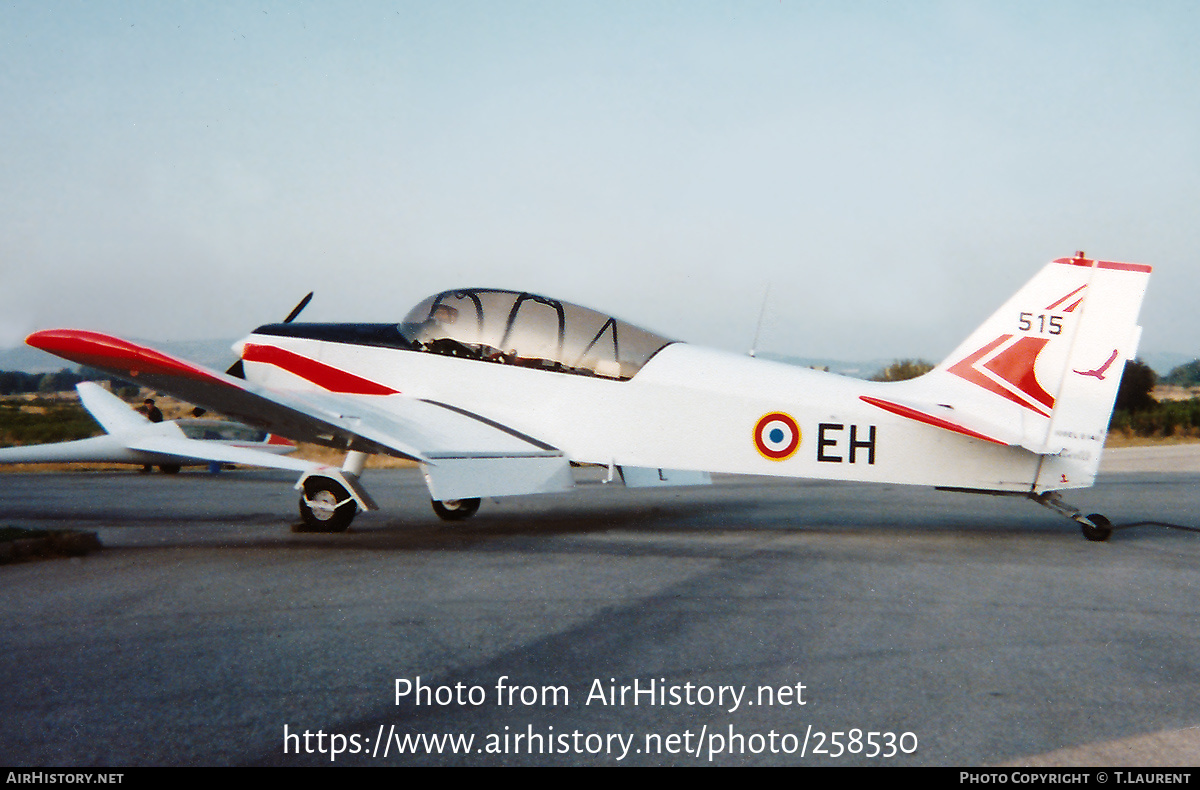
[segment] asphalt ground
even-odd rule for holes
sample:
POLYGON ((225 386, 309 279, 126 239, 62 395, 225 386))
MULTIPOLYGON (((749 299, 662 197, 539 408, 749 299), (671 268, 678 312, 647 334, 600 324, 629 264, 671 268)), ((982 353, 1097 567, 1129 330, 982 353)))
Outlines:
MULTIPOLYGON (((0 474, 0 525, 96 530, 106 548, 85 558, 35 561, 1 567, 0 764, 41 766, 394 764, 681 765, 1200 765, 1200 617, 1196 612, 1200 533, 1160 525, 1118 529, 1109 543, 1088 543, 1072 523, 1026 500, 975 496, 908 487, 723 478, 707 488, 635 490, 600 485, 594 473, 569 494, 486 501, 476 518, 453 526, 436 520, 416 470, 380 470, 364 477, 383 510, 364 514, 341 536, 294 532, 296 506, 291 477, 270 472, 0 474), (473 737, 466 755, 427 740, 443 734, 473 737)), ((1065 498, 1120 525, 1147 520, 1200 527, 1200 471, 1104 473, 1096 487, 1065 498)))

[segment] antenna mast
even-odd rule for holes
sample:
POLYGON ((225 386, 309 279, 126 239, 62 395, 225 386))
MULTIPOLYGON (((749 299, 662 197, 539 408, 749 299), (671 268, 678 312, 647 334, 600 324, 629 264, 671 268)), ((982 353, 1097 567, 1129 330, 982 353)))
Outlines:
POLYGON ((770 283, 768 282, 764 290, 764 295, 751 347, 748 353, 751 358, 755 357, 758 343, 769 295, 770 283))

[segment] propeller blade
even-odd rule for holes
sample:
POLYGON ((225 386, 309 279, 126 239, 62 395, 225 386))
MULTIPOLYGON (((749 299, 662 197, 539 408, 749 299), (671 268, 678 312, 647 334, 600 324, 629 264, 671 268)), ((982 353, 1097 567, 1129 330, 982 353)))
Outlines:
POLYGON ((282 323, 290 323, 294 320, 313 298, 314 292, 309 292, 296 306, 283 321, 282 323))
MULTIPOLYGON (((314 296, 314 292, 309 292, 291 311, 282 323, 291 323, 300 313, 304 309, 314 296)), ((229 367, 225 374, 235 377, 245 379, 243 362, 240 358, 229 367)))

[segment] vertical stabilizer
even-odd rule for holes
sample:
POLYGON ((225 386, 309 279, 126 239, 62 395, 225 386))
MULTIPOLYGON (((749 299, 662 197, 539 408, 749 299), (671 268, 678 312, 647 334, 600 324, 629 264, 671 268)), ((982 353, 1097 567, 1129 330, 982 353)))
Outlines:
POLYGON ((119 398, 92 382, 82 382, 75 386, 82 404, 107 433, 113 434, 146 428, 152 424, 146 417, 135 410, 119 398))
POLYGON ((1045 267, 927 376, 922 377, 928 396, 953 405, 956 410, 1006 427, 1025 448, 1045 456, 1034 486, 1040 490, 1090 485, 1095 474, 1125 361, 1135 355, 1140 332, 1136 321, 1151 268, 1147 265, 1093 260, 1078 252, 1074 257, 1057 259, 1045 267))

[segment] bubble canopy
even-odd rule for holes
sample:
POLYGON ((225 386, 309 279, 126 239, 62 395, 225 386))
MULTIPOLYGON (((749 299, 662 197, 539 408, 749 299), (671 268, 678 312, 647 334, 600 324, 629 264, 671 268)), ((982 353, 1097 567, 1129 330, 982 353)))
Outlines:
POLYGON ((625 380, 631 378, 659 350, 674 341, 588 308, 525 292, 485 289, 463 289, 441 292, 422 301, 410 311, 397 328, 414 349, 433 353, 574 374, 625 380))
POLYGON ((211 420, 189 420, 176 421, 176 425, 181 429, 187 438, 194 439, 260 443, 266 440, 268 435, 267 431, 234 422, 211 420))

